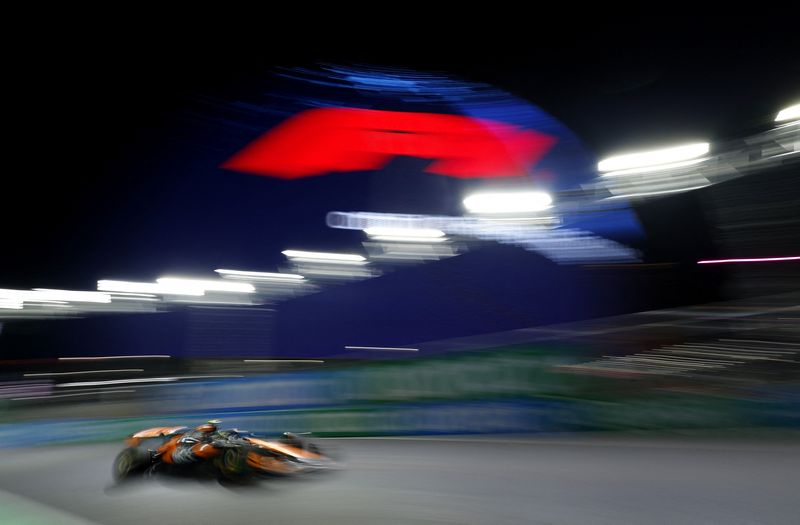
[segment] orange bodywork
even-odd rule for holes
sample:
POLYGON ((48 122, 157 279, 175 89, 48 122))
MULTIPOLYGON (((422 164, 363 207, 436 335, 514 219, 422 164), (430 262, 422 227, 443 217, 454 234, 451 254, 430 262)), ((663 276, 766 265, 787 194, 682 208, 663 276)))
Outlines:
POLYGON ((249 452, 247 456, 247 465, 262 472, 267 472, 279 474, 286 474, 291 473, 294 469, 289 463, 275 457, 262 455, 254 452, 249 452))
POLYGON ((172 426, 170 427, 156 427, 143 430, 132 435, 125 440, 126 446, 131 447, 138 446, 142 440, 150 438, 163 437, 169 435, 182 429, 187 428, 182 426, 172 426))
MULTIPOLYGON (((266 440, 248 436, 243 439, 261 450, 248 450, 245 460, 248 466, 253 469, 262 473, 285 474, 294 473, 305 468, 293 461, 288 461, 287 458, 296 458, 301 460, 326 461, 326 457, 319 453, 294 444, 283 441, 266 440)), ((190 429, 184 426, 171 426, 167 427, 155 427, 143 430, 128 437, 125 442, 128 447, 139 447, 145 439, 162 438, 166 440, 158 447, 157 451, 160 461, 167 464, 175 464, 173 456, 179 446, 179 441, 190 429)), ((199 459, 208 460, 222 456, 226 449, 212 446, 208 443, 195 443, 190 450, 199 459)))
POLYGON ((143 430, 132 435, 132 437, 138 438, 142 438, 159 437, 164 436, 181 429, 186 428, 182 426, 172 426, 170 427, 156 427, 148 429, 143 430))
POLYGON ((246 440, 254 444, 286 455, 298 457, 306 459, 323 459, 325 458, 321 455, 308 450, 278 442, 272 441, 268 441, 250 437, 246 440))
MULTIPOLYGON (((180 434, 173 437, 158 449, 162 462, 170 464, 174 464, 172 456, 178 445, 178 442, 183 434, 180 434)), ((221 449, 216 448, 209 444, 205 443, 197 443, 191 447, 192 453, 198 457, 205 460, 221 455, 221 449)))
MULTIPOLYGON (((262 472, 267 472, 275 474, 289 474, 298 470, 298 466, 292 462, 288 462, 278 457, 262 454, 252 451, 247 454, 247 463, 250 467, 262 472)), ((299 458, 321 460, 326 459, 322 455, 305 449, 288 444, 275 441, 268 441, 256 438, 249 437, 245 439, 253 444, 265 449, 284 455, 299 458)))
POLYGON ((208 459, 221 455, 222 450, 213 446, 209 444, 202 443, 198 443, 192 447, 192 452, 197 456, 203 459, 208 459))
POLYGON ((172 438, 159 448, 157 452, 160 454, 161 461, 165 463, 173 464, 172 455, 177 446, 177 443, 181 436, 179 435, 172 438))

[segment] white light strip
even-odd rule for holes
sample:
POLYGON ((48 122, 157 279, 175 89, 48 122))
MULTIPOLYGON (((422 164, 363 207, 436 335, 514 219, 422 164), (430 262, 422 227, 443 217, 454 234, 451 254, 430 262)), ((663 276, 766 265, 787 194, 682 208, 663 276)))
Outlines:
POLYGON ((95 392, 83 392, 79 393, 63 394, 44 396, 34 396, 28 397, 12 398, 12 400, 20 400, 43 399, 57 398, 78 396, 95 395, 100 395, 108 393, 131 393, 137 391, 132 389, 127 390, 111 390, 95 392))
POLYGON ((221 269, 216 269, 215 272, 224 275, 238 276, 255 279, 276 280, 303 280, 304 276, 299 274, 279 273, 248 271, 221 269))
POLYGON ((289 359, 246 359, 242 362, 249 363, 324 363, 324 360, 302 359, 295 360, 289 359))
POLYGON ((784 122, 796 120, 800 120, 800 103, 792 106, 782 109, 775 118, 775 122, 784 122))
POLYGON ((33 291, 38 292, 37 296, 42 300, 70 301, 79 302, 106 303, 111 303, 111 298, 109 294, 93 291, 76 291, 52 289, 47 289, 37 288, 33 291))
POLYGON ((78 361, 101 360, 116 359, 133 359, 156 358, 169 358, 172 356, 166 355, 121 355, 119 356, 109 356, 87 357, 59 357, 58 360, 63 361, 75 360, 78 361))
POLYGON ((90 291, 76 291, 64 290, 40 289, 28 290, 0 289, 0 302, 9 303, 11 308, 20 309, 13 306, 24 302, 35 303, 43 303, 66 304, 67 301, 99 303, 111 303, 111 298, 109 294, 90 291))
POLYGON ((608 200, 615 199, 636 197, 643 196, 648 196, 673 193, 684 192, 700 189, 710 186, 712 184, 706 184, 697 186, 681 188, 659 191, 636 193, 612 196, 603 200, 608 200))
POLYGON ((433 239, 445 236, 444 232, 437 229, 415 228, 402 228, 380 227, 371 227, 363 230, 368 236, 386 236, 397 237, 433 239))
POLYGON ((281 253, 290 258, 294 258, 311 259, 324 261, 357 262, 362 262, 367 260, 362 255, 351 254, 334 253, 324 252, 313 252, 297 250, 285 250, 281 253))
POLYGON ((98 283, 98 290, 113 292, 124 292, 143 293, 161 295, 179 295, 204 296, 204 291, 201 287, 184 285, 180 286, 175 285, 171 286, 164 285, 157 283, 120 281, 112 280, 100 280, 98 283))
POLYGON ((255 292, 255 288, 250 283, 241 283, 222 280, 217 281, 213 280, 205 280, 169 277, 163 277, 156 280, 161 286, 182 288, 184 287, 201 289, 205 291, 215 291, 245 293, 251 293, 255 292))
POLYGON ((707 154, 710 149, 709 143, 704 142, 684 145, 651 151, 613 156, 603 160, 598 163, 598 171, 605 172, 621 170, 673 163, 696 158, 707 154))
POLYGON ((243 375, 235 374, 218 374, 216 375, 203 375, 183 376, 177 377, 178 380, 189 379, 195 379, 218 378, 243 378, 243 375))
POLYGON ((100 381, 78 382, 57 384, 54 386, 58 388, 65 387, 81 387, 96 386, 116 384, 141 383, 173 382, 186 379, 206 379, 229 378, 243 378, 243 375, 224 374, 220 375, 199 375, 172 377, 139 378, 131 379, 112 380, 100 381))
POLYGON ((123 295, 119 295, 113 294, 113 301, 117 303, 123 301, 142 302, 146 303, 158 302, 161 300, 155 296, 151 297, 148 297, 143 294, 133 294, 133 296, 123 295))
MULTIPOLYGON (((325 260, 317 258, 291 257, 292 262, 309 263, 313 263, 319 265, 337 265, 360 266, 364 266, 368 264, 367 261, 334 260, 325 260)), ((313 271, 304 267, 303 272, 310 273, 313 271)))
POLYGON ((447 238, 443 237, 434 238, 432 237, 414 237, 392 236, 382 236, 374 236, 370 237, 372 240, 389 242, 393 241, 398 242, 430 243, 438 243, 447 241, 447 238))
POLYGON ((791 352, 792 350, 785 351, 772 349, 773 350, 767 350, 744 345, 714 344, 707 343, 703 344, 691 343, 686 343, 682 345, 674 345, 675 347, 695 349, 710 349, 714 351, 722 351, 726 352, 730 355, 736 355, 744 353, 748 355, 761 355, 763 358, 765 353, 771 356, 780 356, 784 353, 791 352))
POLYGON ((400 351, 417 352, 420 350, 416 348, 385 347, 379 347, 357 346, 345 346, 345 349, 358 350, 369 350, 392 351, 400 351))
POLYGON ((181 378, 175 377, 156 377, 152 378, 140 378, 132 379, 110 380, 98 381, 76 382, 55 384, 55 387, 59 388, 96 386, 118 384, 139 383, 170 382, 177 381, 181 378))
POLYGON ((328 278, 335 279, 346 279, 369 278, 377 275, 365 269, 361 271, 343 269, 337 270, 327 270, 309 267, 305 269, 306 272, 315 276, 320 276, 317 278, 324 279, 328 278))
POLYGON ((19 310, 23 309, 23 303, 21 300, 17 300, 12 298, 0 297, 0 309, 8 309, 19 310))
POLYGON ((463 205, 469 212, 476 213, 487 213, 491 214, 510 213, 532 212, 545 210, 550 208, 552 203, 552 197, 548 194, 544 192, 506 192, 504 193, 478 193, 470 195, 463 200, 463 205))
POLYGON ((136 368, 138 369, 116 369, 102 370, 82 371, 64 372, 42 373, 30 373, 24 374, 24 377, 55 376, 68 375, 94 374, 103 373, 111 373, 134 372, 141 372, 145 369, 136 368))
POLYGON ((708 158, 700 158, 691 160, 666 164, 621 170, 613 171, 602 174, 602 177, 612 177, 636 174, 648 173, 674 169, 686 167, 698 164, 708 160, 708 158))

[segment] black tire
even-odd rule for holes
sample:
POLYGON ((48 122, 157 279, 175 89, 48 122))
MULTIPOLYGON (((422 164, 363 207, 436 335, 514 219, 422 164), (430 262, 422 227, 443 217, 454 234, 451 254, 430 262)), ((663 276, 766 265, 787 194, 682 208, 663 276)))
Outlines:
POLYGON ((236 447, 234 448, 227 448, 221 456, 219 461, 218 468, 222 477, 229 479, 240 479, 249 475, 249 468, 247 464, 247 449, 236 447))
POLYGON ((127 448, 120 452, 115 459, 113 464, 112 475, 115 481, 120 481, 124 480, 134 473, 144 470, 148 464, 148 459, 146 453, 134 448, 127 448))

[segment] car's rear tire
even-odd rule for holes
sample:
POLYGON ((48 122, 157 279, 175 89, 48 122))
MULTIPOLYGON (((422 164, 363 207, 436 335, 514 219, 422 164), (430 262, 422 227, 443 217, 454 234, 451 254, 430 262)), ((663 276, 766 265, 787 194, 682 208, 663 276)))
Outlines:
POLYGON ((219 460, 218 466, 220 474, 225 478, 232 480, 244 478, 249 471, 247 463, 247 449, 238 448, 229 448, 224 451, 219 460))
POLYGON ((121 481, 127 478, 132 474, 143 470, 148 465, 148 457, 139 450, 135 448, 126 448, 117 455, 114 462, 112 470, 112 475, 115 481, 121 481))

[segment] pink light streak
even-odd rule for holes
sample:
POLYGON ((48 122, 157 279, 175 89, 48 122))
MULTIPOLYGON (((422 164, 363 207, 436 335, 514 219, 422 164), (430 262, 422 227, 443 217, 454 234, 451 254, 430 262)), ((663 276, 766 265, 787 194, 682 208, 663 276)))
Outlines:
POLYGON ((800 256, 791 256, 789 257, 781 257, 759 258, 724 259, 714 260, 704 260, 698 261, 698 264, 712 264, 735 263, 760 262, 770 262, 793 261, 800 261, 800 256))

